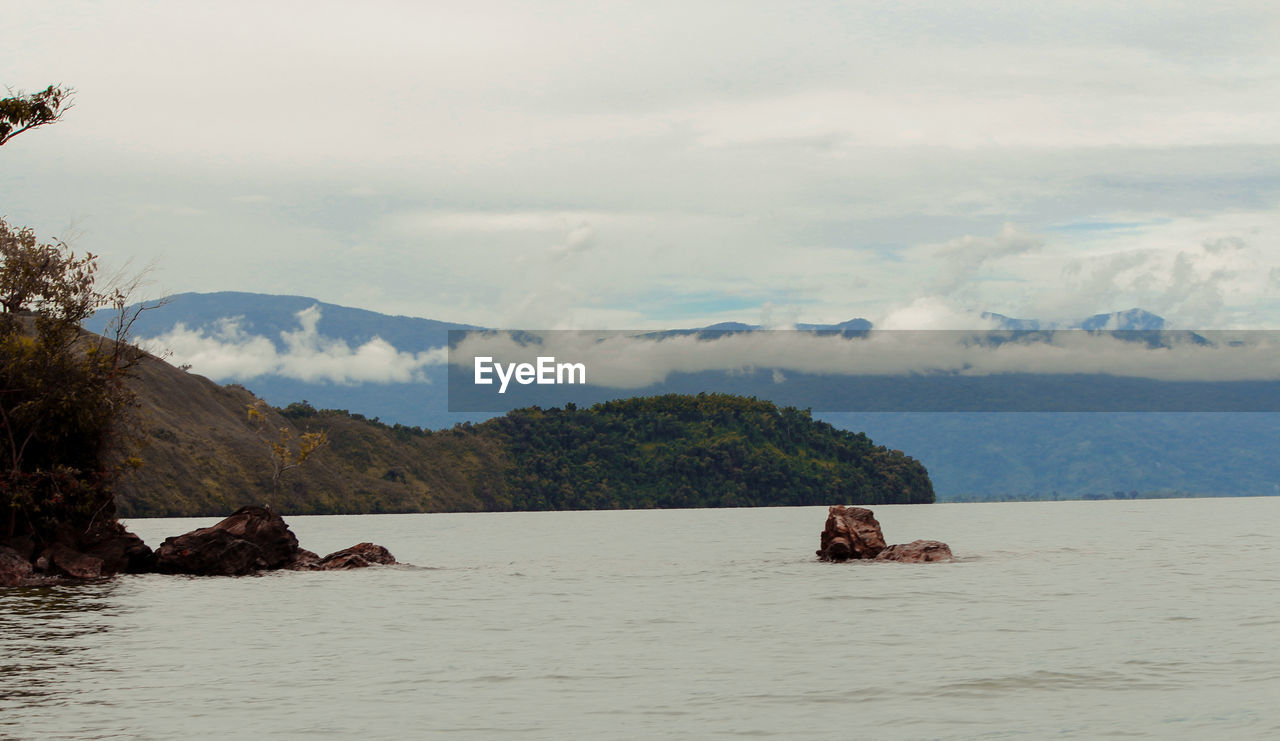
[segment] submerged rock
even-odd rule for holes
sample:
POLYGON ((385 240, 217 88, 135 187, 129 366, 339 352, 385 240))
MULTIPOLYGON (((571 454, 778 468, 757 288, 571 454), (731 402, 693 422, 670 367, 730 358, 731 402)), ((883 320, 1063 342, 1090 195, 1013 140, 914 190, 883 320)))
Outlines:
POLYGON ((312 571, 320 569, 320 557, 316 553, 300 547, 297 552, 291 560, 281 568, 288 570, 303 571, 312 571))
POLYGON ((100 578, 104 575, 103 570, 104 563, 102 559, 82 553, 60 543, 56 543, 42 552, 35 564, 38 570, 48 574, 83 580, 100 578))
POLYGON ((33 575, 33 564, 18 551, 8 546, 0 545, 0 587, 18 586, 26 582, 33 575))
POLYGON ((897 561, 907 563, 918 563, 953 560, 953 556, 948 545, 939 541, 931 540, 917 540, 907 544, 899 544, 890 546, 877 555, 876 560, 897 561))
POLYGON ((850 560, 875 560, 917 563, 952 560, 952 554, 946 543, 930 540, 918 540, 908 544, 887 546, 880 525, 871 511, 862 507, 830 506, 825 528, 821 534, 820 547, 816 553, 821 560, 839 562, 850 560))
POLYGON ((397 563, 393 555, 384 547, 368 542, 364 542, 353 546, 327 555, 320 562, 318 568, 322 570, 345 570, 365 567, 377 564, 388 565, 397 563))

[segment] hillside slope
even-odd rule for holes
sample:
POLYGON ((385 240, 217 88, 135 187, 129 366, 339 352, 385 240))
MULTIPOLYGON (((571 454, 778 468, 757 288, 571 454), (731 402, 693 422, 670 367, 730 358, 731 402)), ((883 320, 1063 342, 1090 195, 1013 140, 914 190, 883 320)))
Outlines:
MULTIPOLYGON (((840 428, 865 432, 879 443, 910 452, 927 466, 939 498, 1006 498, 1060 494, 1064 497, 1137 491, 1143 493, 1178 491, 1199 494, 1250 495, 1280 493, 1280 458, 1273 454, 1274 441, 1280 434, 1280 413, 1149 412, 1145 413, 927 412, 826 412, 819 416, 840 428)), ((322 303, 306 297, 237 293, 181 294, 163 307, 144 313, 134 331, 153 338, 173 331, 178 324, 203 334, 222 360, 246 353, 249 339, 264 340, 283 353, 285 334, 301 329, 297 313, 318 305, 323 314, 314 329, 325 342, 338 341, 353 348, 377 335, 402 352, 420 352, 445 343, 448 329, 465 325, 386 315, 322 303), (219 333, 225 319, 244 332, 233 341, 219 333)), ((303 379, 274 372, 253 373, 257 365, 247 362, 210 367, 224 370, 219 382, 242 382, 267 402, 281 406, 306 399, 316 406, 348 408, 388 422, 446 429, 461 421, 481 422, 495 413, 449 413, 445 366, 428 365, 419 380, 372 382, 303 379)), ((713 390, 752 394, 778 403, 821 410, 844 409, 827 380, 788 372, 786 384, 774 384, 767 368, 753 381, 739 373, 717 377, 674 374, 667 388, 629 392, 651 394, 713 390), (811 391, 809 399, 796 399, 795 389, 811 391)), ((1090 327, 1152 331, 1164 328, 1164 320, 1139 308, 1060 323, 988 314, 980 318, 1014 330, 1090 327)), ((1073 398, 1072 386, 1050 383, 1041 392, 1053 399, 1073 398)), ((287 474, 286 483, 299 484, 316 473, 306 468, 287 474)), ((855 320, 828 329, 863 330, 870 324, 855 320)), ((370 473, 371 489, 395 465, 370 473)), ((511 406, 552 405, 560 402, 526 401, 511 406)), ((721 329, 747 330, 752 325, 734 324, 721 329)), ((312 373, 316 366, 304 363, 296 366, 312 373)), ((884 398, 865 390, 861 398, 884 398)), ((374 452, 371 461, 390 452, 374 452)))
POLYGON ((138 427, 142 465, 126 474, 116 487, 121 517, 222 515, 246 504, 269 504, 282 513, 303 514, 437 511, 471 511, 485 508, 475 496, 484 490, 489 470, 502 470, 501 452, 479 441, 464 442, 444 434, 429 439, 399 440, 390 430, 344 414, 326 417, 323 425, 310 425, 308 419, 289 419, 268 408, 266 425, 251 424, 247 411, 258 399, 241 386, 220 386, 200 376, 179 370, 153 357, 141 364, 134 382, 141 404, 138 427), (279 492, 273 490, 270 442, 283 427, 295 438, 307 430, 325 431, 332 442, 299 468, 284 472, 279 492))
POLYGON ((932 502, 933 490, 923 466, 899 452, 875 446, 868 438, 814 421, 807 412, 777 408, 772 403, 723 395, 671 396, 609 403, 588 409, 525 409, 476 425, 466 424, 439 431, 388 425, 340 410, 317 410, 303 402, 267 412, 266 424, 254 424, 247 412, 259 400, 243 387, 221 385, 147 357, 133 381, 141 403, 138 428, 143 464, 125 475, 116 488, 123 517, 219 515, 247 504, 267 503, 282 513, 297 514, 790 505, 794 504, 932 502), (283 473, 278 491, 272 484, 271 444, 283 430, 291 440, 308 431, 325 431, 330 443, 303 465, 283 473))

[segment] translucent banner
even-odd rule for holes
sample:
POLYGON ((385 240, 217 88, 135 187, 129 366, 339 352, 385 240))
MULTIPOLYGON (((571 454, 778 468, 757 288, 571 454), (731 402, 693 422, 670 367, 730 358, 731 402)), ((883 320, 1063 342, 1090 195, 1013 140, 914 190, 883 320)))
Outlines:
POLYGON ((1083 331, 692 330, 652 332, 553 330, 450 331, 448 384, 449 412, 500 412, 519 407, 581 405, 615 398, 673 393, 731 393, 819 411, 900 412, 1136 411, 1219 412, 1280 411, 1280 331, 1083 331))

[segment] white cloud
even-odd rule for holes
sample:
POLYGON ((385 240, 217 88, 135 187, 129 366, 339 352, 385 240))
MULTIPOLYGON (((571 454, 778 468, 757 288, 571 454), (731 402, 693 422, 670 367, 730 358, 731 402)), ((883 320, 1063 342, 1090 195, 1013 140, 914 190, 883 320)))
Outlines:
POLYGON ((590 250, 594 243, 595 231, 591 224, 583 222, 569 230, 563 241, 551 246, 548 250, 548 255, 557 262, 590 250))
POLYGON ((891 311, 880 321, 876 323, 876 328, 888 330, 946 330, 997 329, 997 321, 990 319, 983 319, 980 313, 956 307, 944 298, 937 296, 926 296, 917 299, 906 305, 891 311))
POLYGON ((507 334, 471 334, 454 347, 448 362, 469 369, 477 356, 494 358, 498 363, 533 363, 537 356, 552 356, 559 362, 584 363, 590 384, 625 389, 640 388, 666 380, 670 374, 716 371, 738 374, 757 369, 771 369, 774 383, 785 382, 785 372, 844 375, 895 375, 942 373, 975 376, 1010 373, 1095 374, 1178 381, 1280 380, 1280 341, 1269 332, 1215 332, 1197 337, 1190 334, 1164 333, 1166 346, 1153 348, 1115 336, 1067 330, 1033 342, 990 343, 991 334, 965 331, 873 331, 860 339, 795 331, 769 331, 731 334, 710 340, 693 335, 649 337, 616 332, 542 332, 539 345, 522 345, 507 334))
POLYGON ((269 337, 247 334, 241 326, 243 317, 217 319, 211 331, 191 329, 181 323, 159 337, 139 339, 140 346, 155 354, 169 355, 174 363, 190 365, 193 370, 215 380, 244 380, 264 376, 278 376, 308 382, 324 382, 341 384, 427 381, 423 368, 447 362, 447 348, 441 347, 417 353, 400 352, 385 340, 375 337, 354 349, 342 340, 321 336, 316 329, 322 312, 317 304, 296 314, 300 328, 280 333, 283 351, 269 337))
POLYGON ((6 7, 7 83, 32 89, 60 80, 80 89, 75 110, 55 128, 26 135, 6 151, 6 172, 20 173, 23 187, 6 194, 7 218, 56 235, 70 219, 90 225, 81 246, 115 264, 160 258, 158 278, 176 291, 253 290, 337 300, 358 295, 374 310, 486 324, 656 325, 753 318, 706 310, 674 318, 634 302, 656 291, 796 296, 800 322, 980 310, 1055 320, 1140 305, 1185 325, 1280 326, 1280 305, 1270 284, 1280 189, 1272 166, 1280 149, 1280 63, 1274 51, 1278 7, 1257 2, 1033 3, 963 0, 951 3, 803 3, 801 10, 766 2, 631 5, 494 2, 475 4, 317 1, 305 13, 274 3, 85 3, 53 0, 6 7), (1055 231, 1055 226, 1123 218, 1172 220, 1119 234, 1055 231), (1249 213, 1267 223, 1258 234, 1223 227, 1249 213), (139 90, 162 96, 165 104, 138 116, 139 90), (1199 248, 1232 237, 1245 242, 1242 250, 1199 248))
POLYGON ((1003 259, 1025 254, 1044 247, 1044 239, 1024 232, 1011 223, 1005 223, 996 237, 978 237, 967 235, 932 248, 934 255, 932 263, 937 266, 937 274, 928 292, 932 295, 947 295, 966 285, 988 265, 1003 259))

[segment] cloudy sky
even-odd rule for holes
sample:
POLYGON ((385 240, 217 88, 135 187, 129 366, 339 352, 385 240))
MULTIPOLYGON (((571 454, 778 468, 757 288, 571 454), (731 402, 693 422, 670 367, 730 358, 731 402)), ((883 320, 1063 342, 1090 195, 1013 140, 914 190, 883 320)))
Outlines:
POLYGON ((24 134, 0 149, 0 216, 101 255, 108 267, 152 267, 150 293, 239 290, 299 295, 386 312, 495 326, 641 328, 737 320, 777 325, 868 317, 884 327, 964 327, 972 310, 1057 320, 1139 306, 1181 327, 1280 328, 1280 5, 1260 2, 642 2, 631 3, 207 2, 5 2, 0 84, 19 91, 61 82, 77 89, 76 106, 58 125, 24 134))

